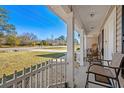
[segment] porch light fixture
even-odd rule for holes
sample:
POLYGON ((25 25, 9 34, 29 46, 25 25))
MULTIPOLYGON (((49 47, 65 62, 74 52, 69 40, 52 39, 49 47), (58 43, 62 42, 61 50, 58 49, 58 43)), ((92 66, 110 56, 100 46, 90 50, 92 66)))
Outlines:
POLYGON ((90 13, 90 16, 93 17, 96 15, 94 13, 90 13))
POLYGON ((94 29, 94 27, 90 27, 90 29, 94 29))
POLYGON ((90 12, 90 17, 94 17, 96 12, 94 9, 91 9, 90 12))

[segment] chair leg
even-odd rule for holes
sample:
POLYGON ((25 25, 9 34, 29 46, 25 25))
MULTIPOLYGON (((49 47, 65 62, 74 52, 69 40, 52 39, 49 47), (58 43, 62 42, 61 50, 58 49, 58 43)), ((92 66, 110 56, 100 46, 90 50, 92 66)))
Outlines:
POLYGON ((117 79, 118 87, 121 88, 120 83, 118 77, 117 79))
POLYGON ((116 88, 115 82, 114 79, 109 79, 112 87, 115 88, 116 88))
POLYGON ((88 83, 89 77, 89 73, 87 73, 87 77, 85 87, 86 89, 88 87, 88 83))

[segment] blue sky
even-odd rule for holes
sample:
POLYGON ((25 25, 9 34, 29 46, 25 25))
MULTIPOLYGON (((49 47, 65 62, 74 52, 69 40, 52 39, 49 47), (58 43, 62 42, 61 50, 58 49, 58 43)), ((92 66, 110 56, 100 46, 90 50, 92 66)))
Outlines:
POLYGON ((29 5, 20 5, 22 6, 16 5, 3 5, 5 6, 0 6, 1 7, 3 7, 9 11, 9 15, 10 19, 9 18, 9 23, 14 24, 19 35, 24 33, 26 32, 30 32, 36 34, 38 38, 42 40, 44 39, 51 38, 52 34, 54 38, 55 38, 61 35, 62 35, 66 36, 67 30, 67 26, 64 22, 63 20, 62 20, 57 16, 50 10, 47 7, 47 6, 29 5))

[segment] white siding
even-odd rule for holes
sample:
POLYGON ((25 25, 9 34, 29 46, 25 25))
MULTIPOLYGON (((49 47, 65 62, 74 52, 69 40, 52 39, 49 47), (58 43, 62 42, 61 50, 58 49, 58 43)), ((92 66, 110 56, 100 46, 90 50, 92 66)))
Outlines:
POLYGON ((116 44, 116 52, 121 52, 122 50, 122 44, 121 40, 122 36, 122 6, 116 6, 116 42, 115 40, 116 44))

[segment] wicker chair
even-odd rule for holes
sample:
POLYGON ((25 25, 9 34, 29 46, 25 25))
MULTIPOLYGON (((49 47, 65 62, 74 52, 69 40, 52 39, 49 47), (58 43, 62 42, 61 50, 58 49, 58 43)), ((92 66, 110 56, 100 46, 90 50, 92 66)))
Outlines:
POLYGON ((94 63, 100 63, 101 65, 101 52, 97 51, 91 51, 91 53, 87 54, 87 60, 85 61, 89 62, 90 65, 94 63))
MULTIPOLYGON (((119 76, 120 70, 121 70, 123 69, 122 64, 124 64, 124 54, 116 53, 115 53, 112 59, 112 61, 110 65, 95 64, 91 64, 88 69, 87 74, 87 78, 85 87, 89 87, 89 83, 90 83, 106 87, 119 87, 119 88, 121 87, 120 84, 118 76, 119 76), (91 79, 90 76, 91 75, 95 76, 95 80, 89 80, 91 79), (96 79, 96 77, 102 78, 100 79, 96 79)), ((100 60, 102 61, 106 62, 105 61, 109 64, 108 62, 111 62, 106 60, 100 60)))

